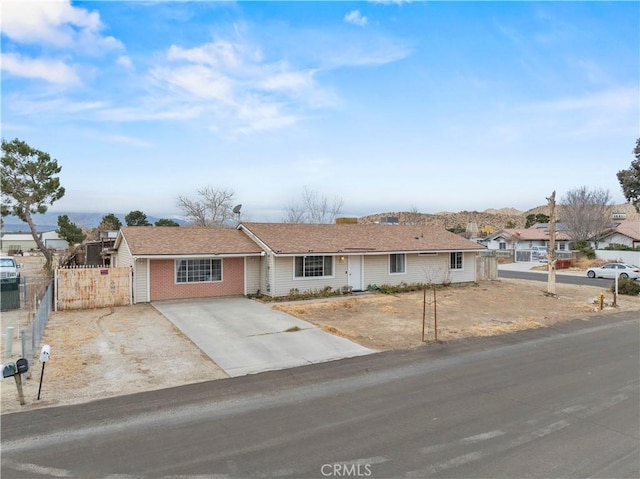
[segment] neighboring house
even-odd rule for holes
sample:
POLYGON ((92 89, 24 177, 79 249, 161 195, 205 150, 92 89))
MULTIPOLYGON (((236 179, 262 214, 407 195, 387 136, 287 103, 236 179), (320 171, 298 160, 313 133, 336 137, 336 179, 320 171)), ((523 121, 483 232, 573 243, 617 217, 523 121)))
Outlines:
POLYGON ((231 228, 171 227, 156 227, 137 226, 121 228, 116 240, 111 259, 111 266, 130 266, 133 270, 133 303, 173 299, 256 294, 259 288, 260 258, 263 254, 262 250, 241 231, 231 228))
POLYGON ((37 245, 31 233, 15 232, 17 233, 6 233, 1 236, 1 250, 6 253, 10 250, 30 251, 37 248, 37 245))
POLYGON ((40 236, 45 245, 47 249, 53 249, 58 251, 62 251, 68 248, 69 244, 65 239, 60 238, 55 229, 50 231, 42 232, 40 236))
MULTIPOLYGON (((550 238, 548 228, 540 227, 533 227, 524 229, 503 229, 487 237, 483 243, 491 250, 531 250, 533 246, 542 246, 548 248, 550 238)), ((570 250, 570 239, 567 233, 562 230, 556 230, 555 239, 555 247, 556 251, 566 251, 570 250)))
POLYGON ((421 226, 360 224, 293 224, 271 223, 242 223, 237 227, 254 240, 265 252, 260 265, 260 292, 270 296, 287 296, 293 289, 301 292, 319 290, 328 287, 334 290, 365 290, 371 285, 398 285, 402 283, 431 283, 435 284, 472 282, 476 280, 476 254, 486 248, 440 228, 421 226))
POLYGON ((83 264, 90 266, 108 266, 110 261, 111 254, 119 232, 119 230, 99 230, 97 240, 86 240, 83 242, 83 246, 85 253, 83 264))
MULTIPOLYGON (((625 220, 623 221, 617 221, 613 223, 611 229, 604 233, 597 242, 597 249, 604 249, 611 245, 619 245, 634 248, 640 247, 640 221, 636 220, 625 220)), ((594 247, 596 246, 594 242, 594 247)))
POLYGON ((271 296, 287 296, 293 289, 301 292, 318 291, 328 287, 334 290, 363 290, 372 285, 411 283, 460 283, 476 281, 476 254, 486 248, 443 229, 423 226, 336 224, 321 224, 242 223, 236 228, 160 227, 123 227, 117 237, 111 262, 112 266, 130 266, 133 270, 135 303, 170 299, 259 294, 271 296))
MULTIPOLYGON (((20 232, 16 232, 14 233, 6 233, 1 236, 1 250, 4 252, 11 250, 17 249, 25 252, 39 249, 31 233, 29 232, 24 233, 20 232)), ((63 250, 68 247, 68 243, 64 240, 60 238, 55 230, 38 233, 38 235, 48 249, 63 250)))

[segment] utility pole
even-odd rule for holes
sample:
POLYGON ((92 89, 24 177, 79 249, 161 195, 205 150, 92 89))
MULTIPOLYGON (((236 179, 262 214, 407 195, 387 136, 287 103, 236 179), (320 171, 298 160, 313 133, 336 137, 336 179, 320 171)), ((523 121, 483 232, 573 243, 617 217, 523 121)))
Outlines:
POLYGON ((547 257, 548 267, 548 286, 547 295, 552 296, 556 296, 556 268, 555 245, 555 225, 556 221, 555 210, 555 189, 551 196, 547 199, 550 213, 549 226, 549 234, 550 238, 549 245, 549 249, 547 257))

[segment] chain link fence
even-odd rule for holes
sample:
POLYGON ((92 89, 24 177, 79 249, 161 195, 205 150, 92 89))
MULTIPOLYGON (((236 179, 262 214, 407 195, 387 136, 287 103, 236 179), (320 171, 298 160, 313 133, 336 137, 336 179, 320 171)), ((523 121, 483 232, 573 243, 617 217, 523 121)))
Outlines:
POLYGON ((23 357, 32 362, 36 355, 48 320, 52 310, 53 298, 53 283, 50 278, 43 276, 23 277, 17 287, 2 291, 2 339, 0 347, 2 362, 13 361, 18 358, 23 357))

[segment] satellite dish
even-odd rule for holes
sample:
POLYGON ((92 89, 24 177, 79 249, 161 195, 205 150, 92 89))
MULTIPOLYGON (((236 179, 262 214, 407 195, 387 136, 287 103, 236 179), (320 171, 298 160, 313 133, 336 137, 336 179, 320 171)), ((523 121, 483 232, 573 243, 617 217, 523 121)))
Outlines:
POLYGON ((235 206, 232 211, 233 211, 234 214, 239 214, 242 206, 243 205, 239 204, 235 206))

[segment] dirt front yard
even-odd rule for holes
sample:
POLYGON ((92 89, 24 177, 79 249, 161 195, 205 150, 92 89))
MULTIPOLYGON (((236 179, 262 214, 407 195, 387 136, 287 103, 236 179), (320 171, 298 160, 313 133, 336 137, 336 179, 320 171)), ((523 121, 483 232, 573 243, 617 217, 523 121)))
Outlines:
POLYGON ((485 281, 477 284, 439 288, 434 291, 405 293, 396 295, 368 294, 361 297, 336 298, 279 304, 276 308, 375 350, 412 349, 423 345, 423 317, 425 326, 425 339, 427 343, 435 340, 435 324, 437 320, 437 341, 447 341, 470 337, 492 336, 520 330, 548 326, 560 321, 581 318, 588 320, 591 315, 628 311, 640 311, 640 297, 619 296, 615 308, 606 305, 613 301, 613 293, 598 287, 558 284, 556 288, 556 296, 547 296, 547 282, 504 279, 497 281, 485 281), (605 295, 605 306, 602 312, 595 301, 601 292, 605 295))
MULTIPOLYGON (((26 404, 22 406, 18 403, 16 383, 12 378, 1 381, 1 413, 49 406, 79 403, 101 398, 223 378, 227 375, 150 304, 142 304, 124 307, 53 313, 46 330, 43 342, 51 346, 51 357, 45 368, 41 397, 38 402, 37 395, 42 366, 37 360, 31 369, 31 377, 24 387, 26 404)), ((617 308, 606 307, 602 312, 593 301, 601 291, 609 302, 613 295, 607 290, 590 286, 557 285, 557 297, 545 296, 546 282, 514 280, 501 280, 460 287, 438 288, 436 295, 438 339, 444 341, 467 337, 501 334, 520 329, 541 327, 565 320, 632 310, 640 311, 640 297, 619 296, 617 308)), ((368 294, 298 302, 278 303, 275 307, 367 347, 377 350, 417 348, 422 345, 423 292, 394 295, 368 294)), ((434 312, 433 293, 429 291, 425 312, 427 341, 434 341, 434 312)))

